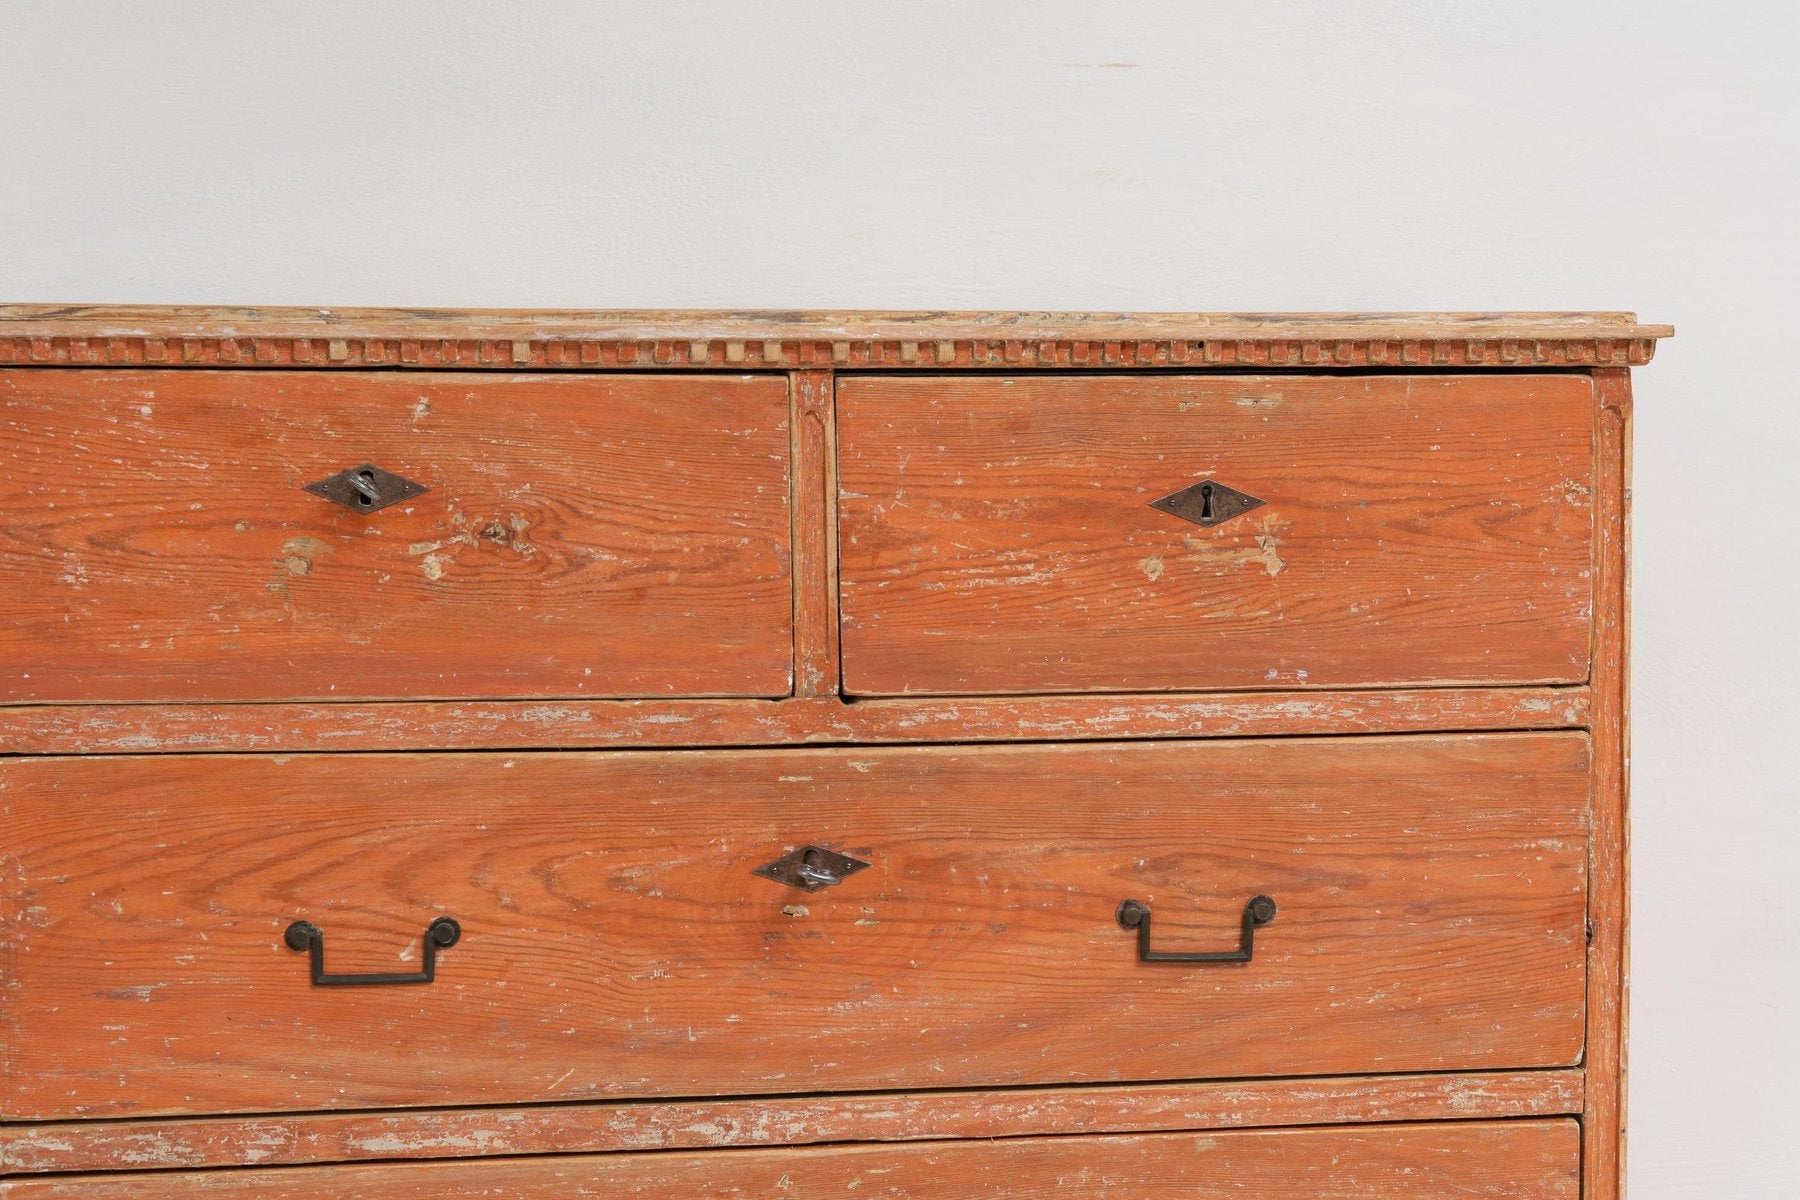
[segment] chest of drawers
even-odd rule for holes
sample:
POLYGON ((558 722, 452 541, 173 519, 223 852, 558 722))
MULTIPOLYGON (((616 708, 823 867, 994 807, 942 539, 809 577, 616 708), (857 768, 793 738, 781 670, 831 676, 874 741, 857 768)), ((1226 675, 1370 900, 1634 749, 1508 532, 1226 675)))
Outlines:
POLYGON ((1670 331, 1623 314, 1362 317, 613 313, 14 308, 0 310, 0 1185, 6 1197, 883 1196, 1617 1197, 1624 1123, 1626 530, 1630 373, 1670 331))

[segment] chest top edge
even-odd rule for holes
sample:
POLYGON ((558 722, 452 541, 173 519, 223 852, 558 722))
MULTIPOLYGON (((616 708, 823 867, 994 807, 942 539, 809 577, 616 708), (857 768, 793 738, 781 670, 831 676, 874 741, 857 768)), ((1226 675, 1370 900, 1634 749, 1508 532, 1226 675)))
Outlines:
POLYGON ((615 369, 1124 368, 1599 368, 1644 365, 1673 327, 1642 323, 1628 312, 1279 314, 720 310, 493 310, 0 304, 0 364, 57 366, 410 367, 465 369, 615 369))

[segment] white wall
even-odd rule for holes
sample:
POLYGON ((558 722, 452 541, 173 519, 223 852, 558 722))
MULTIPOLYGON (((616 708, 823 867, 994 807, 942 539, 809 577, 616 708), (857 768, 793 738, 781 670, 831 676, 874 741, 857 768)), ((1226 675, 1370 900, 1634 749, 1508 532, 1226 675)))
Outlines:
POLYGON ((1795 4, 1358 3, 642 4, 83 3, 9 1, 0 6, 0 296, 16 300, 517 306, 826 306, 1260 310, 1632 308, 1681 332, 1638 377, 1632 1179, 1636 1198, 1800 1195, 1800 998, 1795 604, 1800 406, 1795 380, 1800 136, 1792 58, 1800 27, 1795 4))

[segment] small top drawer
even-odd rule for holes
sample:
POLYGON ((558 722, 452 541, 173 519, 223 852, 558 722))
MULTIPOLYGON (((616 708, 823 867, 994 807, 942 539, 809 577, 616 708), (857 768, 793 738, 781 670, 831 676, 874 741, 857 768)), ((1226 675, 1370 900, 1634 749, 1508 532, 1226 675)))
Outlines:
POLYGON ((1586 376, 855 377, 839 383, 840 578, 845 689, 861 695, 1576 682, 1588 674, 1595 402, 1586 376))
POLYGON ((523 376, 368 373, 0 370, 0 702, 37 702, 787 694, 792 676, 786 383, 770 377, 523 376), (367 465, 373 497, 340 480, 334 501, 306 487, 367 465))

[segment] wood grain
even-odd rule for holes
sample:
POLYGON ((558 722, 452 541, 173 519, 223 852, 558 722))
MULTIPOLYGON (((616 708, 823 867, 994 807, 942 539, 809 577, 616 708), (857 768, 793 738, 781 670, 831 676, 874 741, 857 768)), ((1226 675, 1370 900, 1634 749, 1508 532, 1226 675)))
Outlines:
POLYGON ((1587 676, 1592 598, 1593 395, 1589 380, 1578 376, 976 378, 850 378, 839 382, 840 576, 845 689, 853 694, 960 693, 1580 682, 1587 676), (1263 499, 1266 506, 1209 529, 1149 507, 1149 501, 1208 478, 1263 499))
POLYGON ((835 696, 840 692, 836 568, 836 540, 835 423, 833 413, 833 375, 828 371, 797 372, 792 378, 794 490, 792 504, 795 526, 795 694, 800 697, 835 696))
POLYGON ((0 304, 0 329, 27 331, 47 337, 183 336, 245 338, 304 333, 347 339, 374 335, 505 342, 562 337, 585 337, 654 342, 722 338, 802 340, 843 338, 867 340, 961 338, 1132 341, 1190 335, 1229 340, 1276 338, 1386 337, 1401 340, 1455 339, 1658 338, 1672 336, 1672 326, 1641 323, 1629 312, 1386 313, 1010 312, 999 311, 424 309, 124 305, 0 304))
POLYGON ((16 759, 0 764, 0 843, 10 848, 0 955, 7 1119, 531 1102, 582 1099, 1569 1066, 1581 1056, 1590 760, 1585 734, 1544 733, 1319 740, 678 753, 16 759), (297 917, 324 928, 331 971, 407 970, 428 920, 453 915, 465 929, 430 986, 316 989, 280 936, 297 917), (1152 905, 1160 948, 1229 949, 1246 900, 1264 892, 1281 905, 1248 966, 1141 964, 1114 911, 1128 897, 1152 905), (750 869, 809 841, 864 858, 874 867, 813 895, 753 876, 750 869))
POLYGON ((994 1200, 1052 1196, 1120 1200, 1233 1200, 1248 1196, 1279 1200, 1573 1200, 1579 1193, 1579 1149, 1575 1123, 1568 1119, 1127 1136, 1043 1138, 696 1153, 629 1154, 184 1173, 49 1177, 0 1183, 0 1194, 15 1200, 158 1200, 195 1197, 254 1197, 258 1200, 310 1200, 326 1195, 346 1200, 547 1200, 578 1196, 695 1197, 840 1196, 930 1200, 994 1200))
POLYGON ((1671 331, 1626 313, 1376 314, 425 311, 0 305, 0 756, 0 774, 0 1175, 0 1194, 32 1197, 725 1195, 1455 1197, 1622 1197, 1627 1004, 1629 375, 1671 331), (279 935, 298 916, 324 925, 332 970, 406 970, 437 912, 465 923, 429 987, 317 990, 279 935), (1159 947, 1223 949, 1245 896, 1265 890, 1281 907, 1246 967, 1140 965, 1112 910, 1128 894, 1153 905, 1159 947), (298 491, 329 471, 372 458, 433 488, 367 522, 298 491), (750 876, 749 868, 807 840, 859 853, 873 868, 812 896, 750 876), (1145 506, 1203 473, 1271 501, 1240 521, 1203 531, 1145 506))
POLYGON ((1590 697, 1586 686, 1546 688, 1213 693, 875 699, 852 702, 816 697, 770 702, 723 700, 648 700, 200 705, 0 706, 0 749, 14 754, 163 753, 199 752, 637 748, 765 745, 1067 740, 1584 728, 1590 724, 1590 697))
POLYGON ((1598 373, 1595 384, 1600 400, 1598 448, 1599 503, 1597 514, 1599 616, 1595 626, 1594 679, 1594 833, 1591 868, 1591 913, 1593 935, 1589 951, 1589 996, 1587 1070, 1590 1080, 1584 1123, 1584 1196, 1591 1200, 1618 1200, 1624 1193, 1626 1122, 1626 1041, 1629 964, 1628 944, 1629 884, 1629 556, 1631 396, 1629 378, 1623 371, 1598 373))
POLYGON ((0 370, 0 701, 152 701, 653 695, 785 695, 792 679, 787 396, 781 380, 745 377, 575 378, 0 370), (417 499, 364 516, 302 491, 302 486, 368 461, 431 487, 417 499))
POLYGON ((494 1108, 0 1125, 0 1174, 296 1165, 309 1163, 698 1149, 847 1142, 899 1141, 1553 1116, 1582 1111, 1582 1073, 1577 1069, 1508 1073, 1463 1073, 937 1092, 520 1106, 494 1108))

